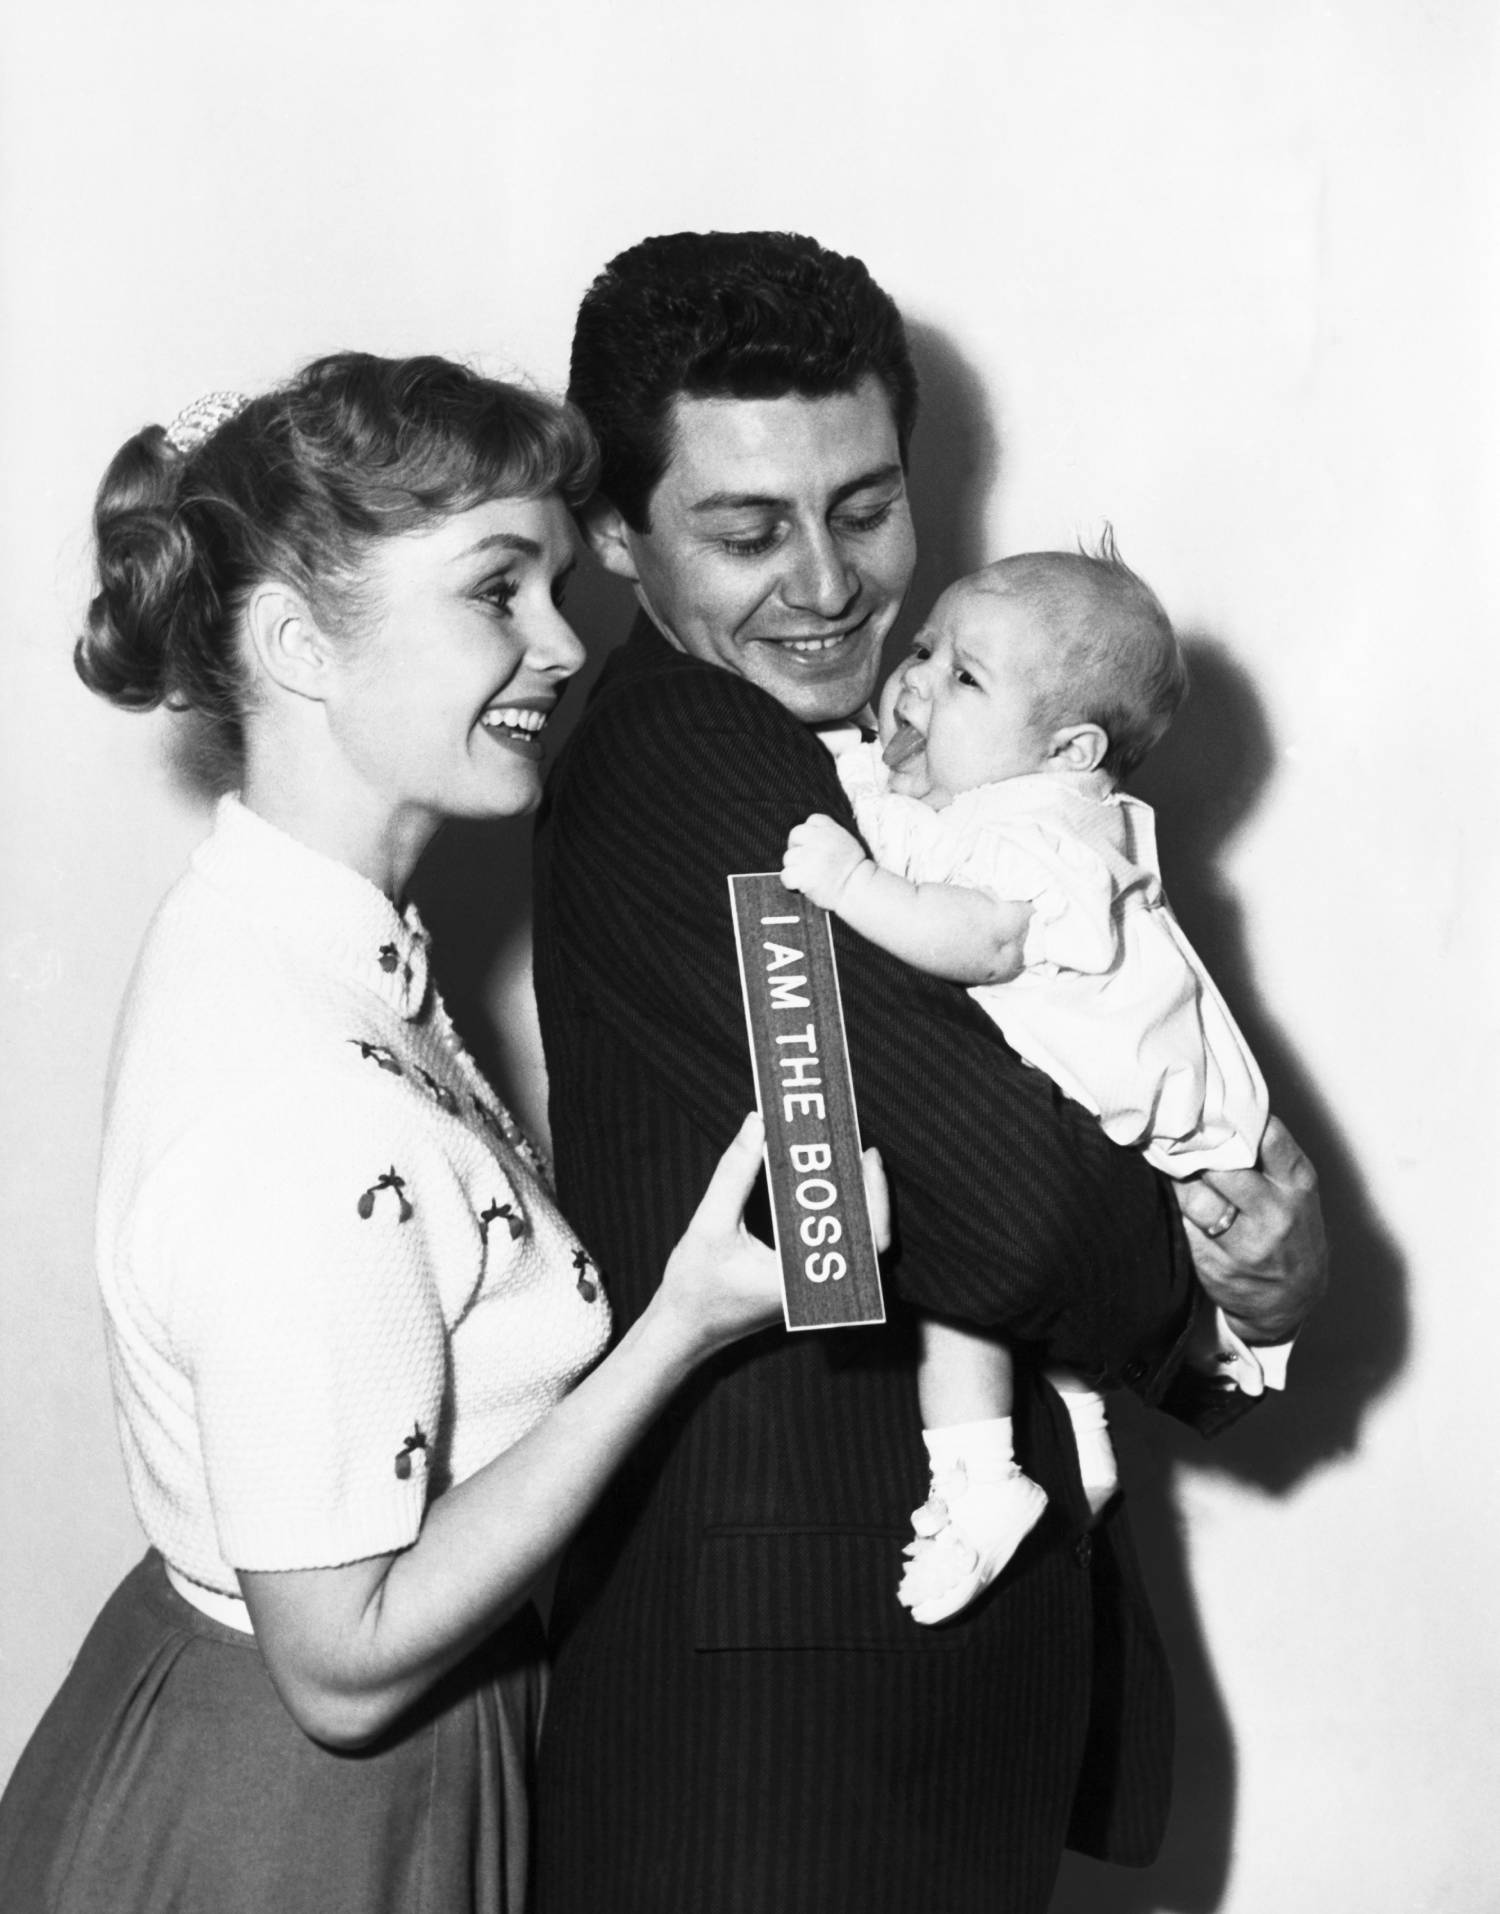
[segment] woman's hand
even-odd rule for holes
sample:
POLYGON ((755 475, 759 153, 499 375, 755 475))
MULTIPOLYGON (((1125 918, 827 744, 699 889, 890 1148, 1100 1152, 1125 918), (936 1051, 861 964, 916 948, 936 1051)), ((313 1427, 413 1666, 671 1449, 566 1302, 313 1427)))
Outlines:
MULTIPOLYGON (((782 1318, 783 1304, 778 1257, 773 1249, 746 1230, 742 1214, 763 1164, 764 1128, 760 1116, 752 1112, 722 1156, 698 1208, 668 1261, 656 1303, 679 1326, 696 1360, 782 1318)), ((865 1188, 877 1250, 888 1248, 890 1236, 889 1195, 878 1151, 864 1151, 865 1188)))

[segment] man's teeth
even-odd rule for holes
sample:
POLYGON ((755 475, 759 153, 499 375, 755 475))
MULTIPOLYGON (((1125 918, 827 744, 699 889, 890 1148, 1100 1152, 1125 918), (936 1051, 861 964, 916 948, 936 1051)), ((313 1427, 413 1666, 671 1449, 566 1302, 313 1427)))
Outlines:
POLYGON ((533 709, 496 707, 485 711, 481 718, 481 726, 493 730, 513 730, 530 734, 538 733, 545 725, 547 716, 545 712, 533 709))
POLYGON ((832 636, 801 639, 788 639, 782 641, 787 647, 798 652, 811 653, 819 652, 832 648, 842 642, 848 634, 840 633, 832 636))

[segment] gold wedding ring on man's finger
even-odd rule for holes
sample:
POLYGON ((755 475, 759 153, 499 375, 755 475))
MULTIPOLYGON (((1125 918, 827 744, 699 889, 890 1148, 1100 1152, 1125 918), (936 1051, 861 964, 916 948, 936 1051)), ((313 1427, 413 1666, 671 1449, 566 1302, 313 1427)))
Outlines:
POLYGON ((1224 1210, 1214 1223, 1200 1226, 1206 1236, 1216 1239, 1225 1234, 1235 1221, 1239 1214, 1237 1206, 1228 1203, 1224 1210))

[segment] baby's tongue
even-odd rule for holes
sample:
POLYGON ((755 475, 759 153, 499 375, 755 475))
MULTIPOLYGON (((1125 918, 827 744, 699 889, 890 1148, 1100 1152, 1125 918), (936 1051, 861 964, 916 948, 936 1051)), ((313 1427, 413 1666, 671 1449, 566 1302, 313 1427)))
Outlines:
POLYGON ((892 770, 899 768, 923 748, 924 741, 923 734, 910 724, 902 721, 884 748, 882 755, 885 765, 892 770))

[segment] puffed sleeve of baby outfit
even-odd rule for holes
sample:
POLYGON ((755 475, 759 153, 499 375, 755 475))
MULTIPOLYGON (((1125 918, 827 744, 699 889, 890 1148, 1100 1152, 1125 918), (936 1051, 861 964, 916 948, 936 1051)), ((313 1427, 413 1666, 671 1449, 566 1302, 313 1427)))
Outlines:
MULTIPOLYGON (((1033 905, 1022 957, 1027 970, 1107 974, 1117 962, 1120 944, 1115 882, 1105 861, 1080 839, 1035 816, 968 821, 961 815, 951 821, 948 856, 930 861, 933 880, 983 889, 999 898, 1033 905)), ((962 797, 949 810, 959 811, 962 797)))
POLYGON ((863 745, 839 758, 839 772, 866 840, 880 865, 916 883, 944 883, 984 891, 999 899, 1033 905, 1024 954, 1026 968, 1106 973, 1116 964, 1119 948, 1115 881, 1104 858, 1049 814, 1051 793, 1035 779, 1019 779, 962 793, 941 811, 891 790, 877 746, 863 745))
POLYGON ((448 1329, 483 1272, 483 1242, 458 1176, 410 1095, 376 1077, 352 1094, 349 1080, 331 1069, 324 1084, 312 1068, 291 1092, 230 1081, 215 1114, 194 1120, 154 1167, 137 1211, 138 1246, 165 1279, 156 1310, 176 1368, 189 1382, 205 1478, 224 1561, 249 1570, 331 1566, 403 1548, 416 1539, 427 1500, 428 1470, 444 1409, 448 1329))

